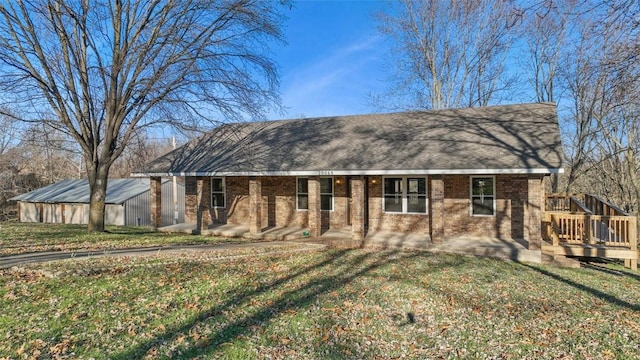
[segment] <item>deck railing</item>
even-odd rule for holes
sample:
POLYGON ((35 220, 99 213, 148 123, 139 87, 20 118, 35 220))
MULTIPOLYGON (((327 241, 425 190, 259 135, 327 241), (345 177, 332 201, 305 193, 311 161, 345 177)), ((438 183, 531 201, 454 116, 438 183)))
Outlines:
POLYGON ((595 195, 586 194, 583 195, 584 199, 584 203, 586 207, 590 209, 594 214, 598 215, 621 216, 630 216, 625 211, 595 195))
POLYGON ((610 247, 628 247, 632 249, 637 249, 637 218, 626 213, 619 208, 593 195, 568 195, 552 194, 547 196, 545 218, 546 227, 545 232, 546 238, 552 241, 553 245, 568 244, 600 245, 610 247))
POLYGON ((547 226, 546 234, 552 241, 553 245, 568 244, 577 244, 600 245, 618 247, 628 247, 634 250, 637 246, 637 221, 635 216, 619 216, 593 215, 586 213, 546 212, 545 219, 547 226))
POLYGON ((547 196, 545 204, 545 211, 577 212, 591 212, 590 208, 585 204, 584 199, 584 195, 576 194, 571 195, 565 194, 551 194, 547 196))

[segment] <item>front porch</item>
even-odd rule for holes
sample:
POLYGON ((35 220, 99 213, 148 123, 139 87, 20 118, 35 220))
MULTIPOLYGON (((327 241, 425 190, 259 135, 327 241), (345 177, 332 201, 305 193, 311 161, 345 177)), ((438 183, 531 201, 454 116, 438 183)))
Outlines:
POLYGON ((363 241, 356 241, 352 239, 351 229, 347 228, 339 229, 330 229, 324 232, 318 237, 309 237, 309 229, 296 226, 269 228, 258 234, 252 234, 247 225, 237 224, 211 224, 208 229, 197 231, 197 223, 183 223, 157 228, 162 232, 181 232, 190 234, 199 233, 207 235, 250 239, 258 241, 285 241, 317 243, 333 247, 346 248, 362 247, 392 249, 415 249, 438 253, 459 254, 512 260, 533 263, 542 263, 542 258, 540 250, 530 250, 527 243, 523 240, 501 239, 490 237, 468 236, 459 236, 448 238, 445 242, 435 243, 431 242, 429 236, 424 234, 383 231, 368 232, 363 241))
POLYGON ((207 229, 198 229, 198 223, 182 223, 158 228, 157 230, 161 232, 177 233, 196 234, 233 238, 241 238, 268 241, 285 241, 303 238, 308 234, 309 230, 298 226, 276 227, 269 228, 257 233, 252 233, 249 228, 249 225, 243 224, 231 224, 233 223, 222 224, 216 223, 208 225, 207 229))
POLYGON ((556 194, 551 194, 546 197, 543 230, 543 239, 542 252, 552 256, 561 256, 594 257, 618 259, 624 259, 626 267, 637 270, 638 254, 637 229, 637 218, 596 196, 587 194, 566 195, 556 194))

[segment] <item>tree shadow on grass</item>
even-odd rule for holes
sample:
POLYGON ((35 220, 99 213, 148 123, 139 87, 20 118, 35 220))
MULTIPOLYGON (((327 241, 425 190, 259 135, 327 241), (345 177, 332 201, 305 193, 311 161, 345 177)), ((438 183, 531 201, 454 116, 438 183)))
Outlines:
POLYGON ((630 303, 617 297, 587 285, 579 283, 548 271, 541 268, 524 263, 518 263, 521 265, 557 281, 568 285, 592 295, 613 305, 623 307, 633 311, 640 311, 640 305, 636 304, 630 303))
POLYGON ((261 326, 288 311, 303 308, 311 304, 318 296, 329 293, 342 287, 359 277, 382 266, 392 264, 401 260, 405 261, 424 254, 418 252, 412 253, 395 251, 391 252, 366 252, 353 257, 347 255, 351 250, 341 250, 333 253, 327 258, 314 264, 309 265, 294 273, 261 286, 256 289, 246 290, 239 289, 237 293, 230 296, 228 301, 218 306, 214 306, 202 312, 187 322, 167 329, 162 333, 151 339, 112 357, 114 359, 129 359, 142 358, 150 350, 164 339, 171 339, 181 334, 185 334, 202 323, 220 318, 222 322, 236 306, 250 302, 252 298, 265 294, 280 286, 321 269, 323 275, 315 275, 300 286, 284 293, 277 298, 262 307, 255 313, 233 319, 229 321, 212 335, 199 341, 199 345, 187 349, 179 355, 183 358, 189 358, 209 354, 223 344, 231 342, 250 333, 252 326, 261 326))
POLYGON ((605 259, 591 258, 584 258, 580 260, 582 265, 580 266, 590 269, 607 274, 611 275, 624 277, 628 277, 637 281, 640 281, 640 275, 634 273, 629 270, 616 270, 606 266, 612 263, 617 263, 610 260, 605 259))

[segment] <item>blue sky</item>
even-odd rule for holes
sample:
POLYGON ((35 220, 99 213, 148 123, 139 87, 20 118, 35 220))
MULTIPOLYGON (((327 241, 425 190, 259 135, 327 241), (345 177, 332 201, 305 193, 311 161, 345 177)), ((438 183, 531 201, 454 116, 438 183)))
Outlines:
POLYGON ((376 110, 368 103, 367 93, 380 91, 386 76, 384 70, 386 42, 377 30, 375 21, 372 14, 382 9, 383 3, 371 0, 315 1, 302 0, 296 2, 291 10, 285 12, 289 18, 285 25, 284 31, 288 44, 280 46, 273 47, 274 59, 280 66, 282 103, 287 108, 285 115, 273 112, 267 115, 270 120, 289 118, 310 117, 369 113, 376 110))

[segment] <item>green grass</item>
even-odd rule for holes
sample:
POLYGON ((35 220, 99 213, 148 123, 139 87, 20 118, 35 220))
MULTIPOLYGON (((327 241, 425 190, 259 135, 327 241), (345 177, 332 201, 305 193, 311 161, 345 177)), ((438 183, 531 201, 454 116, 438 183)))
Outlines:
POLYGON ((469 257, 404 251, 326 250, 275 254, 265 249, 263 253, 212 253, 176 256, 159 255, 142 258, 100 258, 33 265, 0 272, 0 358, 54 357, 127 359, 148 358, 297 359, 424 358, 579 359, 631 359, 640 355, 640 276, 614 264, 600 264, 582 269, 565 269, 469 257))
POLYGON ((147 228, 141 227, 129 227, 107 226, 105 233, 89 233, 85 225, 29 223, 0 222, 0 256, 12 255, 22 253, 48 251, 71 251, 83 249, 90 250, 101 250, 115 248, 122 248, 162 246, 181 244, 209 244, 247 242, 252 240, 223 238, 208 236, 197 236, 185 234, 173 234, 154 232, 147 228))

